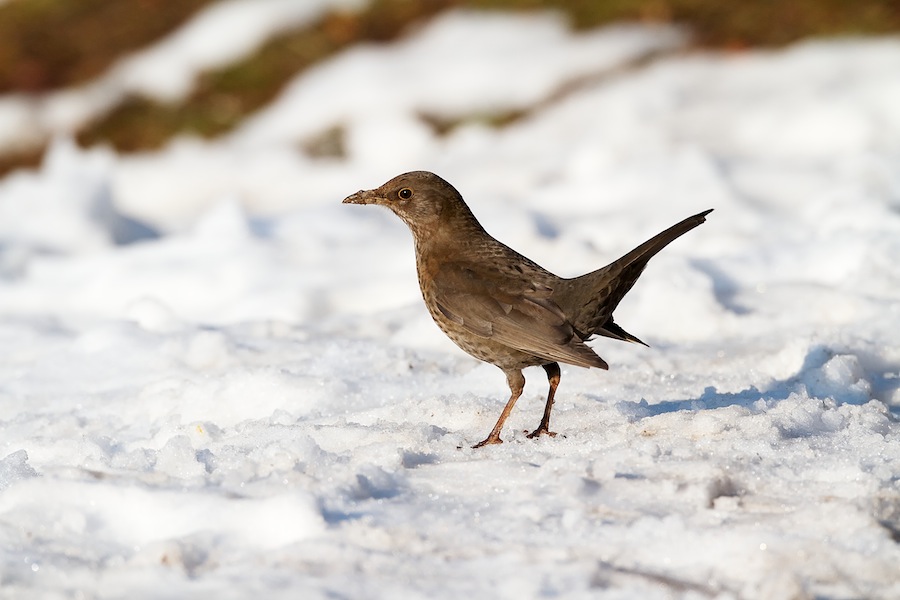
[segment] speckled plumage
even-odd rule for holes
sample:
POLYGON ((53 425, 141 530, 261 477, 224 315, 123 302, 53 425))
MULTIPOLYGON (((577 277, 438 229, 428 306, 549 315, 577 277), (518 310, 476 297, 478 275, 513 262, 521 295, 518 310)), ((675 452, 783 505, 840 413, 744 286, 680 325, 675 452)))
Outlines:
POLYGON ((558 362, 584 367, 608 368, 608 364, 583 342, 595 334, 625 341, 643 343, 613 322, 613 311, 638 278, 648 260, 671 241, 702 223, 709 211, 690 217, 661 233, 605 267, 577 278, 561 279, 487 234, 455 188, 433 173, 418 171, 399 175, 378 188, 350 195, 343 203, 386 205, 408 225, 414 237, 419 284, 428 310, 440 329, 464 351, 503 370, 512 393, 492 432, 475 447, 502 442, 499 436, 503 425, 524 387, 522 368, 543 365, 551 387, 541 424, 528 437, 549 434, 550 413, 560 376, 558 362))

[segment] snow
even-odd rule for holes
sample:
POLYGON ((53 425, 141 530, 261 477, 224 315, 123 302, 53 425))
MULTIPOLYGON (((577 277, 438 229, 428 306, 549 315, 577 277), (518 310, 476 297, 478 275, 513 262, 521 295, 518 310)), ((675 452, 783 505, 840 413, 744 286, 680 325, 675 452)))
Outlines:
POLYGON ((60 136, 39 171, 13 173, 0 182, 0 587, 1 597, 281 597, 452 598, 466 596, 600 598, 890 598, 900 596, 900 265, 900 86, 900 39, 814 40, 780 51, 725 54, 679 52, 679 32, 624 26, 574 35, 554 16, 481 15, 456 11, 389 45, 353 48, 290 83, 283 95, 231 137, 211 143, 181 138, 160 152, 128 157, 103 149, 84 151, 60 136), (612 367, 606 372, 564 366, 550 438, 525 439, 540 417, 547 383, 535 368, 498 446, 472 450, 494 423, 507 396, 502 372, 460 353, 433 325, 419 298, 409 233, 387 210, 339 204, 342 197, 406 170, 432 169, 458 186, 488 231, 562 276, 575 275, 606 263, 682 217, 715 207, 707 222, 658 255, 616 313, 618 322, 653 346, 649 349, 607 340, 592 343, 612 367), (470 122, 440 137, 418 117, 427 112, 449 119, 524 108, 524 117, 500 129, 470 122), (312 158, 298 150, 309 137, 333 126, 344 130, 347 157, 312 158))

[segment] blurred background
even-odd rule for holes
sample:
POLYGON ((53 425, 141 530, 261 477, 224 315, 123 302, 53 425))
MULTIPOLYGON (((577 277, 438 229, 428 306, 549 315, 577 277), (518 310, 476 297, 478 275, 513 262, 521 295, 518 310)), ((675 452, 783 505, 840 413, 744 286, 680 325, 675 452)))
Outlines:
MULTIPOLYGON (((900 4, 894 0, 765 0, 724 2, 720 0, 368 0, 288 2, 270 12, 283 15, 279 22, 254 28, 258 34, 218 40, 225 50, 213 53, 189 47, 198 37, 188 35, 189 25, 216 19, 216 5, 247 3, 212 0, 7 0, 0 3, 0 176, 39 164, 53 136, 72 135, 81 147, 111 146, 121 153, 158 149, 180 133, 210 138, 227 134, 246 118, 275 98, 286 83, 302 71, 355 44, 394 41, 447 9, 463 7, 478 10, 530 11, 552 9, 564 13, 573 29, 584 30, 622 21, 681 25, 689 34, 688 47, 737 52, 750 48, 778 48, 809 37, 883 34, 900 30, 900 4), (135 69, 122 69, 116 78, 117 65, 155 44, 175 55, 181 52, 193 70, 169 88, 158 85, 142 91, 140 83, 127 81, 135 69)), ((304 141, 300 150, 312 156, 342 156, 339 131, 304 141)), ((501 122, 515 115, 497 114, 478 118, 501 122)), ((430 125, 442 130, 458 125, 437 120, 430 125)), ((256 17, 247 10, 248 25, 256 17)))
POLYGON ((360 597, 470 597, 487 588, 501 598, 577 597, 900 598, 900 260, 900 2, 895 0, 0 0, 0 441, 0 597, 148 597, 165 581, 170 596, 360 597), (546 384, 535 375, 511 418, 509 444, 476 456, 465 450, 492 425, 505 398, 502 373, 463 354, 437 330, 421 300, 408 230, 390 211, 340 204, 346 195, 412 169, 431 169, 458 187, 488 232, 562 277, 598 268, 686 216, 714 207, 708 223, 659 254, 616 313, 616 320, 653 348, 597 340, 596 348, 614 367, 607 373, 570 368, 556 407, 562 435, 533 444, 521 434, 543 407, 546 384))

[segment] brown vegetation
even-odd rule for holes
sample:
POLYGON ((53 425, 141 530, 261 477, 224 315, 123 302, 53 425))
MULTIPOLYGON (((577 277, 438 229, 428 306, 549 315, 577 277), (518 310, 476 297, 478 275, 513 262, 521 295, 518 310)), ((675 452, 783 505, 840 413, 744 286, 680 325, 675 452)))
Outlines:
MULTIPOLYGON (((229 131, 246 116, 268 103, 292 76, 347 47, 360 42, 387 42, 403 34, 411 27, 447 8, 460 7, 489 10, 557 10, 566 13, 575 29, 585 29, 623 20, 684 23, 692 32, 696 46, 732 50, 761 46, 779 46, 812 36, 881 34, 900 30, 900 7, 895 0, 796 0, 792 2, 765 0, 723 2, 719 0, 456 0, 374 0, 358 12, 332 12, 311 25, 272 39, 256 52, 227 67, 203 74, 186 102, 169 106, 146 98, 131 97, 77 135, 83 146, 106 142, 123 151, 158 148, 178 132, 210 137, 229 131)), ((12 0, 0 6, 0 94, 12 91, 35 93, 80 83, 100 74, 122 55, 143 47, 171 31, 211 0, 77 0, 12 0)), ((39 151, 18 157, 0 157, 0 173, 20 165, 33 163, 39 151)))

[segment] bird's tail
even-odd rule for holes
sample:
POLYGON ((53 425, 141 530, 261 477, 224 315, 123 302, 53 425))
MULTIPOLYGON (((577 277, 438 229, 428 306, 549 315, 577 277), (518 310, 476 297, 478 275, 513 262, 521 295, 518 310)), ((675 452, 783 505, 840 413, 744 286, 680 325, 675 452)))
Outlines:
POLYGON ((648 240, 608 265, 590 273, 568 280, 561 290, 558 301, 572 318, 576 330, 585 338, 597 334, 616 339, 644 344, 641 340, 630 334, 613 322, 612 315, 619 302, 632 287, 651 258, 674 240, 703 223, 712 208, 683 220, 648 240))

